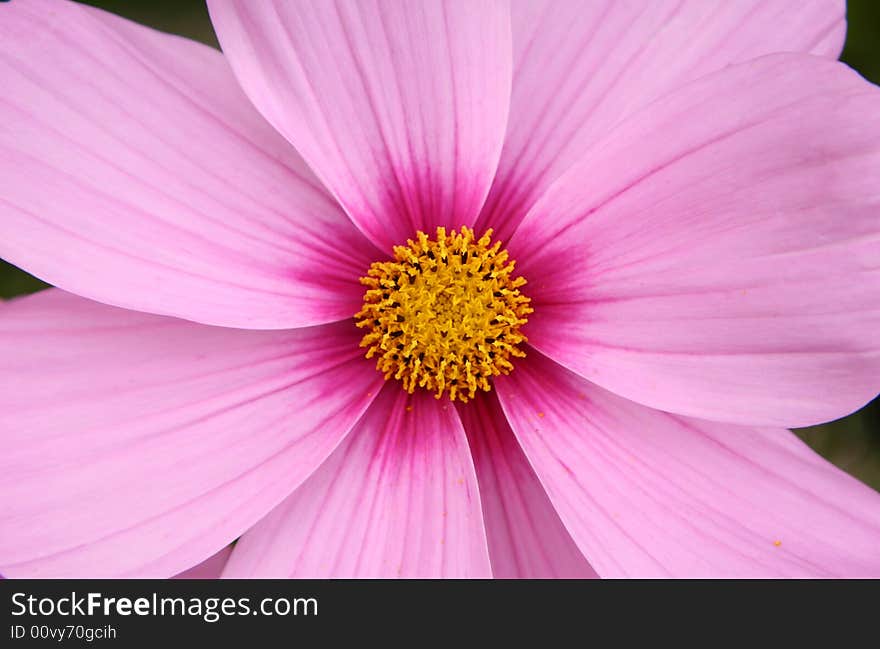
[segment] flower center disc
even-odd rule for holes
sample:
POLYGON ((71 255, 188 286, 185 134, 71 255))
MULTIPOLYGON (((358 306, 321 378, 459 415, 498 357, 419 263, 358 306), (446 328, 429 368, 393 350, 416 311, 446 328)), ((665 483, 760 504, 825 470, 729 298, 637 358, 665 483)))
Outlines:
POLYGON ((513 277, 514 263, 499 242, 492 243, 490 228, 479 240, 470 228, 463 227, 460 232, 438 227, 435 240, 419 230, 416 240, 394 248, 395 261, 374 262, 361 282, 367 287, 362 310, 355 315, 357 326, 368 330, 360 344, 367 349, 366 358, 378 357, 377 366, 387 379, 396 378, 410 394, 419 386, 433 392, 438 400, 447 390, 451 399, 466 402, 474 397, 478 389, 490 391, 490 378, 513 370, 512 358, 526 356, 518 346, 527 339, 518 331, 532 311, 530 300, 518 290, 527 282, 523 277, 513 277))

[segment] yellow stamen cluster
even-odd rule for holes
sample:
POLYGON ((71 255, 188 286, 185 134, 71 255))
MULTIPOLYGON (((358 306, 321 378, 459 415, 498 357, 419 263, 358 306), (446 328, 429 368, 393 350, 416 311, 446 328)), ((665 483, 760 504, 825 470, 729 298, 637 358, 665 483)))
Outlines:
POLYGON ((527 282, 523 277, 513 277, 514 263, 499 242, 492 243, 490 228, 479 240, 470 228, 463 227, 460 232, 439 227, 433 240, 421 231, 417 232, 417 240, 394 248, 395 261, 373 263, 362 283, 367 287, 362 310, 355 315, 357 326, 368 330, 361 342, 368 358, 378 357, 377 366, 387 379, 396 378, 410 394, 419 386, 433 392, 438 399, 447 391, 450 399, 465 402, 474 397, 478 389, 490 391, 492 377, 508 373, 513 369, 512 358, 526 356, 518 346, 527 339, 518 331, 533 310, 529 305, 530 299, 518 290, 527 282))

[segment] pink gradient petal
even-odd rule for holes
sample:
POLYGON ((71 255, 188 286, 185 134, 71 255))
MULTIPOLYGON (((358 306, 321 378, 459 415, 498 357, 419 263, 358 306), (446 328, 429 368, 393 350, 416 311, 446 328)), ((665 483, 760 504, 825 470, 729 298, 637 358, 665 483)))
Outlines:
POLYGON ((463 2, 396 2, 392 1, 328 2, 235 1, 223 0, 208 2, 219 40, 246 92, 263 114, 295 146, 365 234, 385 250, 413 236, 416 229, 432 232, 436 225, 454 226, 474 223, 494 176, 507 121, 511 81, 512 51, 509 9, 505 3, 474 0, 463 2))
POLYGON ((394 381, 388 382, 359 424, 317 472, 237 543, 223 577, 396 578, 487 577, 491 575, 477 483, 464 432, 454 407, 420 390, 409 396, 394 381))
POLYGON ((536 307, 525 332, 534 346, 576 372, 621 395, 656 408, 709 419, 755 425, 804 426, 843 416, 868 402, 880 389, 880 153, 880 92, 843 65, 804 55, 774 55, 711 75, 663 99, 615 130, 552 188, 531 211, 509 246, 536 307))
POLYGON ((358 333, 350 322, 278 333, 217 328, 105 306, 54 289, 4 304, 0 324, 0 374, 5 378, 0 403, 0 574, 16 577, 168 577, 192 566, 228 544, 279 503, 324 461, 366 408, 382 380, 357 347, 358 333))
POLYGON ((558 2, 554 0, 519 0, 512 4, 514 75, 509 125, 495 182, 478 223, 480 229, 492 226, 503 240, 509 240, 520 221, 549 186, 617 123, 665 92, 717 69, 774 52, 809 52, 836 59, 841 52, 846 29, 844 0, 800 0, 794 9, 790 0, 739 0, 733 1, 681 0, 591 0, 587 2, 558 2))
POLYGON ((174 579, 219 579, 232 551, 232 545, 225 547, 201 563, 175 576, 174 579))
POLYGON ((787 430, 735 426, 677 416, 646 408, 607 392, 534 352, 508 377, 497 380, 500 401, 514 431, 567 528, 596 571, 603 577, 880 577, 880 495, 817 456, 787 430))
POLYGON ((222 55, 214 49, 136 25, 106 13, 74 3, 30 0, 0 5, 0 76, 3 80, 0 113, 0 257, 63 289, 109 304, 214 324, 252 328, 283 328, 329 322, 349 317, 359 308, 362 292, 357 280, 377 254, 323 188, 291 146, 266 123, 243 94, 222 55))
POLYGON ((477 474, 493 576, 506 579, 593 578, 597 576, 563 525, 512 432, 494 392, 486 395, 478 395, 477 399, 458 409, 468 438, 477 474))

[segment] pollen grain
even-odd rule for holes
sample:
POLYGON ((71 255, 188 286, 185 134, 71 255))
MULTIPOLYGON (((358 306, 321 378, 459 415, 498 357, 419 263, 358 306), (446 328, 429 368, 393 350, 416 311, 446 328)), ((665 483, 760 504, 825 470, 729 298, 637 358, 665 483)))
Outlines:
POLYGON ((400 380, 410 394, 418 387, 432 391, 439 400, 446 392, 452 401, 473 399, 478 390, 490 391, 493 377, 512 372, 514 358, 526 356, 520 345, 527 340, 520 331, 532 310, 529 298, 519 290, 527 280, 513 274, 515 263, 498 240, 493 243, 491 229, 479 238, 467 227, 450 231, 438 226, 434 240, 419 230, 415 239, 394 248, 394 261, 374 262, 361 282, 366 286, 363 308, 355 315, 357 327, 367 330, 360 344, 366 351, 366 358, 377 358, 377 368, 386 378, 400 380))

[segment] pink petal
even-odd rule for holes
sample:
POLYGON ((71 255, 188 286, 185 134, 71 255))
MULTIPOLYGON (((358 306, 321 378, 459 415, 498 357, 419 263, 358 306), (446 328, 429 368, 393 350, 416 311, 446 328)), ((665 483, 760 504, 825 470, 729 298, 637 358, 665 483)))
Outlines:
POLYGON ((563 525, 512 432, 495 394, 491 393, 460 407, 459 411, 470 445, 476 469, 493 573, 495 578, 593 578, 597 576, 563 525))
POLYGON ((222 55, 211 48, 151 30, 79 4, 30 0, 0 5, 0 76, 3 80, 0 119, 0 256, 49 282, 86 297, 119 306, 215 324, 253 328, 278 328, 309 325, 349 317, 359 308, 363 290, 356 281, 378 254, 346 217, 288 143, 265 122, 242 93, 222 55))
POLYGON ((232 545, 229 545, 199 564, 175 576, 174 579, 219 579, 231 553, 232 549, 232 545))
POLYGON ((730 68, 683 88, 617 128, 541 199, 520 227, 510 249, 528 283, 535 310, 526 332, 534 346, 583 376, 623 396, 657 408, 688 415, 742 424, 801 426, 840 417, 867 403, 880 389, 880 271, 880 91, 840 64, 800 55, 776 55, 730 68))
POLYGON ((821 459, 788 431, 721 424, 672 415, 641 406, 606 392, 536 353, 520 363, 511 375, 497 381, 500 401, 514 431, 570 533, 597 572, 604 577, 880 577, 880 495, 821 459))
POLYGON ((838 58, 846 30, 844 0, 800 0, 794 10, 791 0, 738 0, 734 1, 680 0, 559 2, 552 0, 519 0, 512 4, 514 75, 509 126, 496 179, 479 222, 481 229, 492 225, 506 242, 533 204, 559 176, 569 168, 617 122, 645 106, 660 95, 688 81, 729 65, 773 52, 800 51, 838 58))
POLYGON ((396 382, 389 382, 352 433, 315 474, 238 542, 223 577, 252 577, 369 578, 487 577, 491 575, 477 485, 464 431, 453 407, 421 391, 408 396, 396 382))
POLYGON ((208 2, 217 35, 246 92, 266 118, 295 145, 363 232, 384 249, 412 237, 416 229, 432 232, 436 225, 455 226, 473 223, 484 201, 496 167, 507 122, 511 77, 511 39, 509 9, 505 3, 474 0, 463 2, 254 2, 221 0, 208 2))
POLYGON ((3 304, 0 322, 0 445, 0 574, 17 577, 121 576, 166 577, 193 566, 235 539, 286 497, 324 461, 370 403, 382 380, 356 346, 359 334, 350 322, 282 332, 256 332, 210 327, 106 306, 52 290, 3 304))

